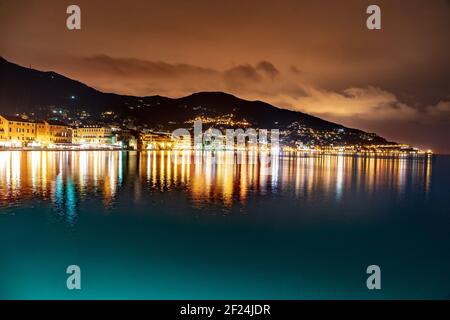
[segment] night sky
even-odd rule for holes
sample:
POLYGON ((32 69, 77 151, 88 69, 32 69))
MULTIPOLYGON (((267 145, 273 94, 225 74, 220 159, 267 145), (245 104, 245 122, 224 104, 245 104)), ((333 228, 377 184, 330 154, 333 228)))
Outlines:
POLYGON ((408 143, 437 152, 450 153, 450 69, 449 55, 450 2, 443 0, 422 1, 365 1, 357 0, 339 1, 261 0, 257 1, 235 0, 182 0, 70 1, 0 1, 0 55, 12 62, 42 70, 52 70, 104 91, 144 96, 158 94, 177 98, 198 91, 225 91, 243 98, 263 100, 278 106, 308 113, 349 126, 375 132, 391 140, 408 143), (382 12, 382 30, 369 31, 366 27, 366 7, 371 4, 379 4, 382 12), (80 5, 82 18, 82 30, 70 31, 66 28, 66 7, 71 4, 80 5))

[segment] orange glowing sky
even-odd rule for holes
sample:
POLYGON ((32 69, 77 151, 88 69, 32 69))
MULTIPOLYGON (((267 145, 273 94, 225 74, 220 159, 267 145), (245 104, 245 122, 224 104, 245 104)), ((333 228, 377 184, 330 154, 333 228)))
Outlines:
POLYGON ((258 1, 236 0, 194 0, 190 1, 154 0, 101 1, 97 0, 53 1, 0 1, 0 55, 13 62, 42 70, 53 70, 101 90, 136 95, 162 95, 177 97, 200 91, 227 91, 243 98, 264 100, 278 106, 305 112, 346 125, 376 132, 389 139, 450 154, 450 82, 449 45, 450 2, 445 0, 375 1, 382 9, 382 31, 369 31, 365 26, 367 6, 373 2, 358 0, 337 1, 263 0, 258 1), (69 4, 79 4, 82 14, 82 30, 70 31, 65 28, 66 9, 69 4))

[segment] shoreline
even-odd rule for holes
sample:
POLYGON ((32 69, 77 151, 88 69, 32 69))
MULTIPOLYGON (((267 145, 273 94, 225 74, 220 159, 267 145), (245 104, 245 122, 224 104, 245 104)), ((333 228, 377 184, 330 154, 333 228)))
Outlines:
MULTIPOLYGON (((359 157, 372 158, 431 158, 434 156, 450 156, 450 154, 419 153, 397 152, 340 152, 318 151, 295 151, 291 150, 287 151, 280 150, 279 155, 281 157, 309 157, 332 156, 359 157)), ((269 152, 265 150, 214 150, 202 149, 198 150, 190 149, 181 149, 183 150, 171 149, 136 150, 130 149, 108 148, 82 148, 78 149, 56 148, 46 149, 48 148, 0 148, 0 152, 11 152, 15 151, 26 152, 62 152, 60 151, 73 152, 100 151, 141 152, 162 152, 160 151, 169 152, 185 151, 194 152, 235 152, 233 153, 242 152, 269 152)))

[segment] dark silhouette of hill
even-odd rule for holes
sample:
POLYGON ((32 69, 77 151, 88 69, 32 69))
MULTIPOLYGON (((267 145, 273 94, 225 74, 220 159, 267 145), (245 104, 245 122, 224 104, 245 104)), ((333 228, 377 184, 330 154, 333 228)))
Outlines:
POLYGON ((0 58, 0 114, 17 114, 26 113, 37 118, 48 118, 54 116, 53 111, 57 107, 65 110, 66 120, 74 120, 81 111, 86 111, 89 115, 84 121, 123 124, 162 130, 172 130, 176 128, 191 126, 188 122, 197 117, 205 117, 214 118, 232 115, 232 119, 236 121, 247 121, 252 127, 269 129, 276 128, 284 131, 288 141, 309 139, 307 132, 310 129, 320 132, 338 132, 340 142, 345 144, 354 143, 366 144, 371 143, 386 143, 385 139, 374 134, 366 133, 360 130, 352 129, 300 112, 282 109, 261 101, 248 101, 223 92, 198 92, 185 97, 175 99, 159 96, 140 97, 101 92, 78 81, 70 79, 54 72, 45 72, 23 67, 0 58), (101 114, 107 111, 112 111, 113 116, 107 117, 101 114))

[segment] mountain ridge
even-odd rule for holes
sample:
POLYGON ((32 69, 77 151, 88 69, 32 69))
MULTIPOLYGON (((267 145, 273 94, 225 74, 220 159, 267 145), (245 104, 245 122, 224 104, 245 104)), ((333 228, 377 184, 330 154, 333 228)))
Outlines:
POLYGON ((0 57, 0 113, 15 114, 25 114, 38 118, 53 118, 75 124, 84 123, 103 123, 136 128, 169 131, 186 126, 198 118, 203 119, 206 125, 220 128, 229 127, 249 127, 265 129, 279 129, 284 143, 289 144, 300 143, 310 145, 386 144, 391 142, 373 133, 368 133, 358 129, 350 128, 301 112, 281 108, 259 100, 246 100, 229 93, 218 91, 210 91, 196 92, 180 98, 171 98, 158 95, 140 97, 100 91, 81 82, 52 71, 41 71, 21 66, 0 57))

